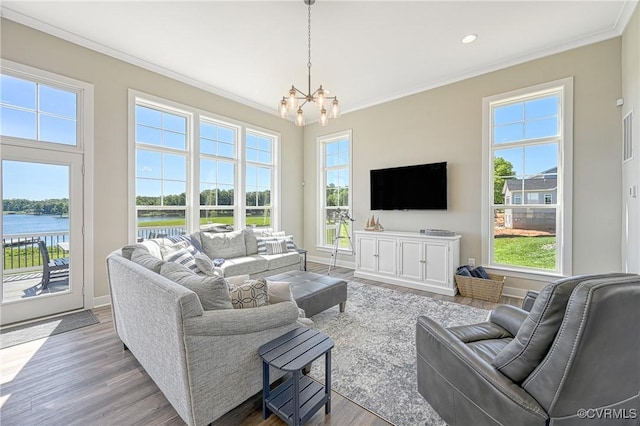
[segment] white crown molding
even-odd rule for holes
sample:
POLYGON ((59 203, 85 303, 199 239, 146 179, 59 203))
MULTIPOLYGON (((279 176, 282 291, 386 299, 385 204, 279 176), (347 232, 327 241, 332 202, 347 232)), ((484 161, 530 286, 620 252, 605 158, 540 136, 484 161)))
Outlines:
MULTIPOLYGON (((611 29, 596 33, 558 45, 546 48, 524 55, 518 56, 483 67, 461 73, 414 87, 391 96, 370 99, 357 106, 343 110, 342 114, 353 112, 396 100, 439 87, 454 83, 548 56, 621 36, 640 0, 625 0, 615 24, 611 29)), ((176 80, 211 93, 272 115, 279 116, 275 109, 176 72, 142 59, 85 38, 79 35, 27 16, 0 4, 0 16, 70 42, 176 80)), ((312 119, 307 125, 315 123, 318 119, 312 119)), ((293 118, 288 116, 287 121, 294 122, 293 118)))
MULTIPOLYGON (((0 17, 10 20, 48 34, 67 41, 134 65, 189 85, 258 110, 277 116, 277 112, 275 108, 271 108, 238 95, 205 83, 134 56, 93 41, 76 34, 20 13, 2 5, 0 8, 0 17)), ((288 120, 293 122, 292 117, 288 120)))

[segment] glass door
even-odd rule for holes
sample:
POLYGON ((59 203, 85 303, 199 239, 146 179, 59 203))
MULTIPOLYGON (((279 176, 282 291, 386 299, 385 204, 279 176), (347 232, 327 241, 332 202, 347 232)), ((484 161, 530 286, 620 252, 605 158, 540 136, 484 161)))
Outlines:
POLYGON ((0 319, 3 325, 83 308, 83 246, 82 223, 83 211, 82 186, 82 154, 4 145, 2 149, 1 173, 2 209, 1 221, 2 229, 2 282, 0 319))

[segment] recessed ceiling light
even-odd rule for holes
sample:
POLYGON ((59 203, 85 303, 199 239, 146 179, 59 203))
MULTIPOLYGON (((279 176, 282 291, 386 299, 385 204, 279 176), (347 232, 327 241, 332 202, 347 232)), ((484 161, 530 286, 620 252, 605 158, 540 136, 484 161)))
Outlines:
POLYGON ((477 34, 469 34, 465 36, 461 39, 462 43, 467 44, 474 42, 477 38, 478 37, 477 34))

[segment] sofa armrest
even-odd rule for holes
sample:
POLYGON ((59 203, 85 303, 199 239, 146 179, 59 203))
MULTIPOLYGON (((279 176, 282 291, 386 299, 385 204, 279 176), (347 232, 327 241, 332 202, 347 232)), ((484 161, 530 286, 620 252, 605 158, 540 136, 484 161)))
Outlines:
POLYGON ((498 305, 491 313, 489 321, 500 326, 509 332, 512 336, 516 335, 522 324, 528 315, 528 312, 514 306, 506 305, 498 305))
POLYGON ((416 329, 416 345, 418 360, 418 387, 421 394, 425 396, 436 389, 438 395, 434 399, 426 398, 436 409, 447 410, 453 406, 457 407, 455 415, 460 424, 473 423, 477 407, 482 407, 485 413, 501 424, 543 424, 548 417, 546 413, 539 403, 524 390, 501 373, 469 348, 446 329, 428 317, 418 317, 416 329), (449 390, 436 387, 440 385, 451 386, 449 390))
POLYGON ((283 302, 256 308, 240 309, 228 309, 207 311, 200 317, 185 319, 184 324, 184 334, 192 336, 220 336, 244 334, 258 332, 296 323, 299 315, 298 308, 295 302, 283 302))

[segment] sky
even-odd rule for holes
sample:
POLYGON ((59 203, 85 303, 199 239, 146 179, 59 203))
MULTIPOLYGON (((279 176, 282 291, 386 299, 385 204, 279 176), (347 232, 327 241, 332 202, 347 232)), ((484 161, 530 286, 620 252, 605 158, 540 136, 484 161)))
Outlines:
POLYGON ((3 199, 20 199, 39 200, 65 198, 69 198, 69 166, 55 165, 2 160, 2 192, 3 199))

